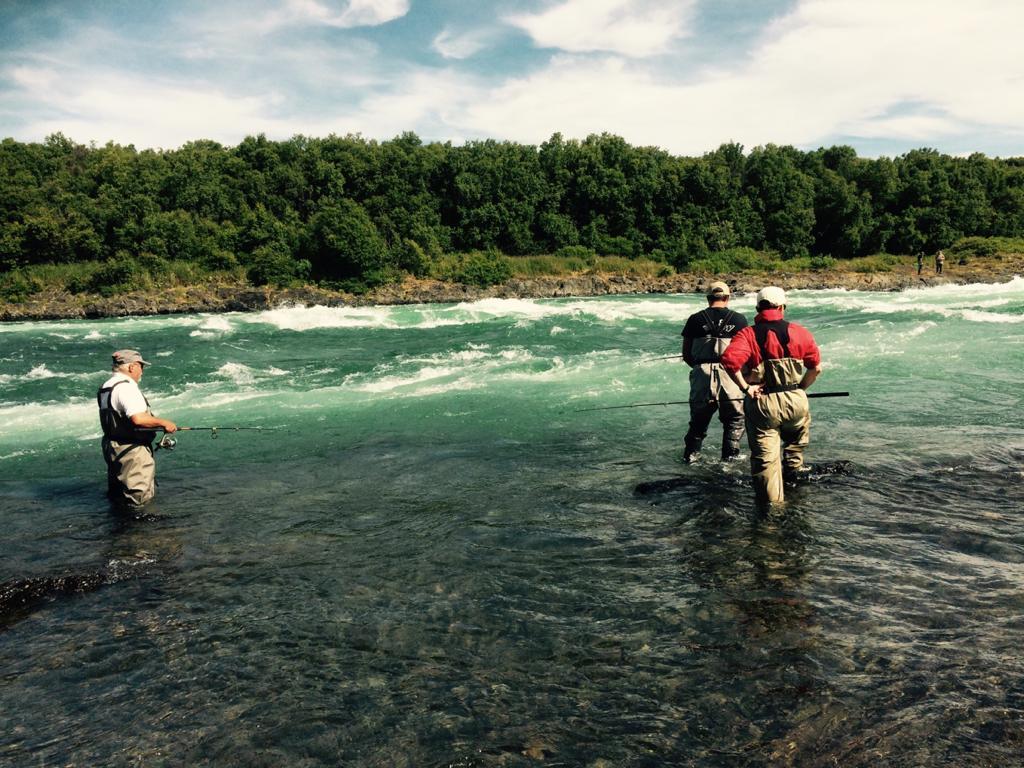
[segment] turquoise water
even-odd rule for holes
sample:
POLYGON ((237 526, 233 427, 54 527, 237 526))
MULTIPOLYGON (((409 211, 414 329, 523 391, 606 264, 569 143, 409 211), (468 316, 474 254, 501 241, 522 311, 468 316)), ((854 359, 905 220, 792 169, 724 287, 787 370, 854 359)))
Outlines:
MULTIPOLYGON (((378 765, 382 766, 927 765, 1012 765, 1024 747, 1024 664, 1019 649, 1024 620, 1024 424, 1019 377, 1024 365, 1024 279, 1001 285, 937 287, 894 294, 795 290, 788 317, 813 329, 826 366, 815 390, 849 390, 850 398, 814 400, 810 461, 852 461, 853 471, 793 489, 782 513, 757 515, 743 462, 725 467, 714 460, 721 436, 713 423, 703 464, 680 464, 686 406, 587 411, 587 407, 687 399, 686 368, 672 359, 685 318, 704 304, 700 296, 642 296, 362 308, 284 308, 263 313, 0 324, 0 519, 4 532, 0 598, 10 597, 0 621, 0 762, 15 765, 378 765), (119 521, 108 509, 94 400, 112 349, 138 347, 151 362, 141 385, 159 414, 189 426, 262 426, 262 432, 182 433, 174 452, 158 452, 159 494, 147 520, 119 521), (638 484, 683 476, 661 492, 637 493, 638 484)), ((752 316, 753 297, 737 297, 733 307, 752 316)))

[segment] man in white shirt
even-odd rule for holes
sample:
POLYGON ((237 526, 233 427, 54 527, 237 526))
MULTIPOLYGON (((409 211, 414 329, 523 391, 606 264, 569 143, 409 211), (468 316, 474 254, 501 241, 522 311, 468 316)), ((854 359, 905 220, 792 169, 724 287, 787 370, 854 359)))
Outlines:
POLYGON ((132 508, 140 507, 155 497, 155 464, 152 445, 158 429, 171 434, 178 429, 173 422, 153 416, 148 402, 138 386, 147 363, 138 351, 127 349, 113 352, 113 374, 98 391, 97 396, 101 426, 103 430, 103 452, 108 471, 108 493, 113 502, 132 508))

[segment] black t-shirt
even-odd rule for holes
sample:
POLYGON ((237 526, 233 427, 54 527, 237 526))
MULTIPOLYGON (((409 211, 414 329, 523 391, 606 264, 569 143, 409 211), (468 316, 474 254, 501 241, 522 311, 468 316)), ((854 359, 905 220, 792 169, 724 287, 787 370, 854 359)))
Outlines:
POLYGON ((748 325, 744 316, 726 307, 718 308, 710 307, 691 316, 687 321, 682 331, 682 336, 693 339, 710 336, 718 338, 730 338, 742 329, 748 325))

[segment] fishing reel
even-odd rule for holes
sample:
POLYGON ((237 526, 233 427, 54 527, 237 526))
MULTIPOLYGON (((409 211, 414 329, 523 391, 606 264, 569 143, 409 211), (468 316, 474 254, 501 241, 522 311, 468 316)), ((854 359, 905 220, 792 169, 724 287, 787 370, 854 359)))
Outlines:
POLYGON ((168 435, 164 435, 160 441, 157 444, 154 450, 158 450, 161 449, 169 451, 173 450, 177 444, 175 439, 168 435))

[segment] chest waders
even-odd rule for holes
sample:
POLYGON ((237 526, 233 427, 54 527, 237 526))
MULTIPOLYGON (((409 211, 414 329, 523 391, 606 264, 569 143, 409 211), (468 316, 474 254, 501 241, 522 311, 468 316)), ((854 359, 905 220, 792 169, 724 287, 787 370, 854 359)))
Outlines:
POLYGON ((755 324, 754 330, 755 339, 759 350, 763 368, 762 391, 767 394, 797 390, 803 375, 802 365, 789 352, 789 323, 783 319, 755 324), (769 330, 773 332, 783 350, 782 358, 771 358, 766 347, 769 330))
POLYGON ((755 339, 761 356, 762 380, 762 396, 757 399, 747 398, 744 404, 747 421, 748 441, 751 451, 751 474, 756 495, 760 502, 776 503, 784 500, 784 479, 787 475, 799 473, 803 466, 803 451, 809 441, 810 416, 806 394, 798 387, 804 373, 801 361, 791 356, 789 323, 783 319, 755 324, 754 329, 755 339), (768 331, 773 332, 783 351, 783 358, 770 357, 767 347, 768 331))
MULTIPOLYGON (((155 464, 152 445, 155 432, 138 429, 128 417, 116 411, 111 404, 113 389, 128 382, 120 380, 110 386, 100 388, 97 394, 100 421, 104 436, 102 442, 103 454, 107 465, 108 493, 113 500, 133 506, 140 506, 155 496, 155 464)), ((150 404, 143 394, 147 409, 147 413, 151 415, 150 404)))
POLYGON ((684 440, 684 461, 691 463, 697 459, 711 420, 717 411, 723 427, 722 459, 727 460, 739 455, 744 423, 738 388, 720 366, 721 357, 740 325, 734 319, 736 313, 731 312, 716 320, 707 309, 701 313, 703 321, 704 336, 694 338, 691 347, 691 354, 694 364, 690 371, 690 421, 684 440))

